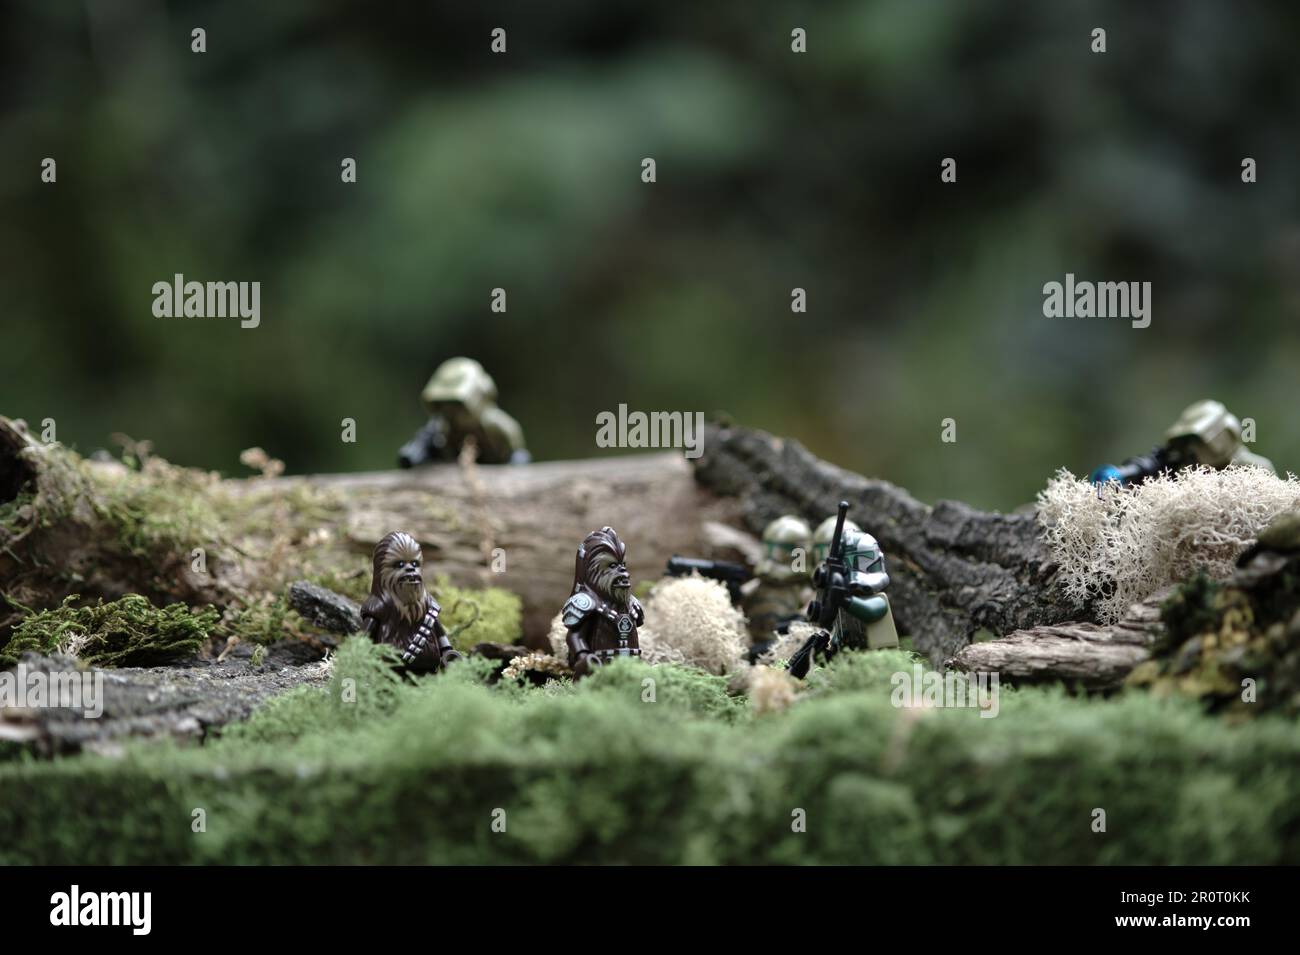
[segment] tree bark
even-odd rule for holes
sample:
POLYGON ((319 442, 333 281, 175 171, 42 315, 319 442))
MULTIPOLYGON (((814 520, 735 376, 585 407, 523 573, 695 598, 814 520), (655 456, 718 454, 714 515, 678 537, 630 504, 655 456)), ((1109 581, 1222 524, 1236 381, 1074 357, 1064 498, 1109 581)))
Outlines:
MULTIPOLYGON (((298 686, 326 686, 330 672, 315 660, 304 660, 286 640, 269 649, 264 664, 255 667, 251 662, 252 646, 242 646, 219 664, 209 661, 174 667, 89 669, 80 670, 85 686, 92 687, 99 680, 99 691, 84 690, 83 708, 97 702, 103 713, 97 718, 85 718, 81 710, 60 707, 0 708, 0 743, 15 743, 38 755, 69 755, 85 750, 119 756, 121 742, 137 738, 200 742, 226 725, 246 719, 256 707, 272 697, 298 686)), ((25 680, 59 678, 79 669, 76 659, 24 654, 19 672, 25 680)))
POLYGON ((115 598, 134 591, 157 601, 180 600, 190 604, 225 604, 231 597, 237 583, 236 566, 203 577, 187 574, 189 552, 145 553, 122 534, 122 525, 115 522, 106 487, 133 477, 120 463, 99 467, 56 445, 47 445, 29 434, 23 422, 0 417, 0 599, 0 645, 7 641, 13 625, 28 609, 39 610, 55 606, 69 594, 115 598), (91 479, 96 472, 106 479, 102 484, 91 479))
POLYGON ((1069 623, 1017 631, 1002 639, 973 643, 959 650, 950 661, 951 668, 969 672, 998 672, 1001 678, 1023 683, 1065 681, 1090 690, 1109 689, 1120 685, 1132 669, 1150 657, 1152 647, 1163 632, 1159 606, 1170 593, 1166 590, 1132 606, 1121 620, 1109 627, 1088 623, 1069 623))

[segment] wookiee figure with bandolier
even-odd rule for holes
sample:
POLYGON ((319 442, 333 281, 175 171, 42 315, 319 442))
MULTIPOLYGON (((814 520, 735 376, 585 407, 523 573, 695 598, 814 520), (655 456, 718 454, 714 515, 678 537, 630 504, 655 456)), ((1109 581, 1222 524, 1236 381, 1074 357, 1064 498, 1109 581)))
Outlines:
POLYGON ((403 532, 393 532, 380 539, 374 550, 371 594, 360 609, 366 632, 373 642, 392 646, 400 653, 403 665, 412 672, 436 672, 462 656, 454 650, 439 617, 442 608, 425 587, 422 575, 422 554, 420 546, 410 535, 403 532))

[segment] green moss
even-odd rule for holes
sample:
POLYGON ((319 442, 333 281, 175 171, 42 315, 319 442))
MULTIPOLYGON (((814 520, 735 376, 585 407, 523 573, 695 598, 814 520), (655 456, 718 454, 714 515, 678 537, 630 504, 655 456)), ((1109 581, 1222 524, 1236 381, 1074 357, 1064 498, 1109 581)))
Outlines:
POLYGON ((90 497, 80 457, 57 444, 29 443, 15 449, 15 458, 9 463, 16 473, 9 477, 18 484, 17 492, 11 500, 0 502, 0 548, 7 548, 15 538, 30 530, 33 524, 49 526, 70 514, 79 502, 90 497))
POLYGON ((749 717, 750 711, 744 698, 728 695, 727 679, 692 667, 682 666, 649 667, 634 661, 616 661, 600 668, 598 672, 580 684, 584 692, 610 695, 623 699, 637 699, 648 705, 663 705, 675 710, 729 722, 749 717))
POLYGON ((82 661, 99 666, 153 666, 165 664, 194 654, 216 622, 218 614, 213 610, 192 611, 181 603, 158 609, 142 596, 132 594, 107 604, 101 599, 92 605, 74 606, 78 596, 67 597, 59 607, 27 616, 15 628, 11 639, 0 655, 0 664, 12 666, 22 652, 51 653, 71 643, 79 644, 77 655, 82 661))
POLYGON ((890 649, 871 652, 846 652, 837 655, 829 665, 812 670, 805 682, 805 694, 811 697, 832 695, 861 690, 888 693, 891 689, 890 678, 899 671, 908 672, 919 663, 925 670, 932 669, 928 659, 906 650, 890 649))
POLYGON ((443 608, 441 620, 450 633, 452 645, 463 653, 477 643, 488 642, 510 644, 520 642, 522 631, 522 601, 516 594, 498 587, 470 588, 454 586, 445 575, 438 575, 431 590, 443 608))
POLYGON ((126 473, 92 466, 66 451, 62 466, 70 478, 55 481, 47 474, 42 480, 60 488, 54 497, 68 500, 89 499, 125 556, 157 568, 188 564, 196 547, 204 550, 208 560, 237 562, 243 555, 257 558, 260 583, 265 592, 277 592, 288 579, 317 576, 351 566, 353 554, 328 534, 316 541, 311 535, 342 520, 345 511, 338 495, 289 480, 233 492, 216 473, 181 467, 152 456, 140 464, 127 455, 123 462, 134 469, 126 473), (88 488, 89 494, 78 493, 77 487, 88 488))
POLYGON ((286 638, 303 638, 305 634, 302 617, 289 606, 287 599, 283 594, 264 594, 241 607, 227 611, 217 629, 218 635, 226 639, 237 638, 242 642, 264 645, 286 638))
POLYGON ((1262 572, 1255 570, 1224 583, 1213 582, 1200 573, 1182 585, 1162 607, 1164 633, 1153 649, 1152 658, 1136 666, 1126 682, 1159 695, 1176 694, 1200 701, 1206 707, 1231 719, 1249 718, 1272 710, 1293 716, 1300 712, 1300 558, 1290 555, 1262 572))
POLYGON ((83 466, 82 471, 98 492, 95 498, 101 515, 116 531, 119 542, 126 554, 150 561, 160 555, 182 554, 187 561, 194 547, 212 551, 227 540, 227 532, 222 518, 214 504, 217 476, 175 466, 159 459, 150 459, 142 470, 127 477, 108 475, 83 466))
POLYGON ((1156 651, 1162 650, 1171 644, 1175 645, 1200 633, 1217 629, 1223 613, 1221 598, 1224 586, 1201 571, 1177 587, 1172 595, 1161 606, 1162 619, 1165 623, 1165 634, 1156 651))
POLYGON ((13 537, 20 533, 30 521, 33 513, 32 507, 35 501, 35 494, 28 488, 24 488, 11 500, 0 503, 0 541, 4 541, 13 537))
POLYGON ((58 444, 27 448, 20 455, 25 459, 40 456, 40 465, 38 473, 35 509, 43 526, 51 526, 74 513, 79 501, 86 499, 89 495, 90 483, 83 460, 74 452, 58 444))
POLYGON ((121 758, 92 757, 0 763, 0 863, 824 863, 1296 863, 1300 858, 1300 744, 1291 721, 1269 715, 1234 728, 1186 703, 1132 692, 1103 702, 1034 687, 1003 694, 998 717, 984 720, 972 709, 898 710, 889 704, 891 673, 913 661, 904 654, 845 654, 818 674, 819 683, 789 709, 753 720, 736 711, 717 677, 625 660, 578 684, 486 686, 472 665, 412 681, 395 676, 383 649, 355 637, 339 649, 328 689, 297 689, 264 705, 251 720, 203 747, 132 744, 121 758), (189 830, 194 807, 207 810, 208 832, 189 830), (1107 810, 1107 832, 1091 831, 1093 809, 1107 810), (506 832, 491 829, 497 810, 505 811, 506 832), (645 700, 646 679, 656 683, 655 703, 645 700))
MULTIPOLYGON (((333 655, 330 684, 324 691, 311 687, 299 687, 269 700, 247 721, 225 728, 222 744, 228 747, 248 743, 270 744, 358 729, 389 717, 417 683, 398 675, 393 665, 396 655, 389 647, 372 644, 366 637, 354 636, 344 641, 333 655)), ((478 680, 478 673, 464 674, 471 681, 478 680)))

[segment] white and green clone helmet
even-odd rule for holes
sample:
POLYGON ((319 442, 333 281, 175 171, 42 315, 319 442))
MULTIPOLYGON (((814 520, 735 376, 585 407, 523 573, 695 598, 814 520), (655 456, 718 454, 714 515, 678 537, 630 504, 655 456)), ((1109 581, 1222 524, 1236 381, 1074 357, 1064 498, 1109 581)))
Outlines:
POLYGON ((871 535, 856 529, 852 532, 846 527, 844 538, 844 548, 843 559, 852 570, 864 573, 885 573, 883 553, 876 539, 871 535))
POLYGON ((794 515, 784 515, 767 524, 762 536, 763 554, 756 568, 757 575, 768 580, 790 580, 809 577, 814 563, 811 553, 811 531, 806 521, 794 515))

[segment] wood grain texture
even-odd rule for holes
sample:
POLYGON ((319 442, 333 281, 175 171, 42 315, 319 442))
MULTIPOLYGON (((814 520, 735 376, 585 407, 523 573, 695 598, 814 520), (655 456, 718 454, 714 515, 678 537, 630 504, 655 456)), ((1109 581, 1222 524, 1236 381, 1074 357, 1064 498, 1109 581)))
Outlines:
POLYGON ((1014 632, 1003 639, 974 643, 958 651, 950 661, 951 668, 971 672, 997 672, 1004 678, 1026 683, 1062 680, 1089 689, 1108 689, 1120 685, 1132 669, 1150 657, 1152 647, 1163 632, 1159 607, 1170 591, 1165 590, 1133 606, 1119 622, 1108 626, 1086 623, 1069 623, 1053 626, 1042 626, 1014 632))

